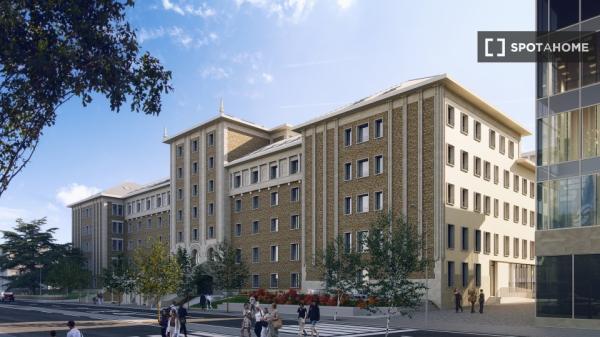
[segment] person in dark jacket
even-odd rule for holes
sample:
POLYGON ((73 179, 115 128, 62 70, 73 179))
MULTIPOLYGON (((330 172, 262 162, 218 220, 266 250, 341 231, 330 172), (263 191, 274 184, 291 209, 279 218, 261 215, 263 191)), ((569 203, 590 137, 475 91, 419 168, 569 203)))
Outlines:
POLYGON ((314 300, 309 307, 307 316, 311 325, 311 336, 315 336, 318 337, 319 335, 318 330, 317 332, 316 326, 320 319, 320 310, 318 305, 314 300))
POLYGON ((161 330, 161 335, 162 337, 166 337, 166 333, 168 325, 168 319, 169 319, 167 310, 166 309, 162 309, 160 313, 159 326, 160 324, 161 330))
POLYGON ((484 304, 485 300, 485 296, 483 290, 484 289, 480 289, 479 300, 479 310, 480 314, 483 314, 484 304))
POLYGON ((457 289, 455 287, 454 292, 455 308, 455 312, 458 313, 458 311, 463 312, 462 301, 462 296, 461 292, 457 289))
POLYGON ((180 324, 180 333, 182 333, 187 337, 186 319, 187 317, 188 312, 186 308, 185 308, 183 304, 181 304, 178 309, 178 311, 177 313, 179 318, 180 324))

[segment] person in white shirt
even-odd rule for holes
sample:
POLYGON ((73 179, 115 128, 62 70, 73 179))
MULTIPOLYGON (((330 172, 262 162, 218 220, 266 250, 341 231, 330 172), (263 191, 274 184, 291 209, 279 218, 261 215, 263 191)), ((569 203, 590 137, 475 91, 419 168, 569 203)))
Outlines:
POLYGON ((67 325, 69 328, 69 330, 66 337, 83 337, 82 333, 76 328, 75 327, 75 322, 71 320, 72 321, 68 321, 67 325))

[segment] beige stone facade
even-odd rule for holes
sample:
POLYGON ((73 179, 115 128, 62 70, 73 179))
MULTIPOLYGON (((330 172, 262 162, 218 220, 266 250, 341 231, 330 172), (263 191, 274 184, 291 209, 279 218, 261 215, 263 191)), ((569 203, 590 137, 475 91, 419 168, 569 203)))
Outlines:
MULTIPOLYGON (((424 252, 433 262, 425 273, 413 276, 419 280, 428 279, 430 300, 440 306, 450 306, 453 288, 478 287, 493 296, 527 296, 533 268, 534 230, 530 212, 534 210, 533 188, 534 168, 530 161, 519 157, 521 137, 529 135, 527 130, 444 74, 410 81, 294 127, 283 125, 269 129, 224 114, 165 139, 171 150, 170 185, 164 188, 172 195, 169 235, 166 228, 142 231, 143 235, 169 237, 172 252, 179 247, 187 248, 198 263, 203 262, 217 243, 227 241, 238 250, 239 258, 249 264, 251 275, 245 288, 322 290, 321 278, 315 267, 317 258, 329 242, 339 236, 350 249, 360 249, 361 237, 367 234, 370 223, 387 212, 403 217, 416 226, 428 243, 424 252), (503 242, 508 237, 508 253, 495 252, 494 237, 503 242), (507 203, 507 218, 500 209, 507 203)), ((124 220, 129 224, 149 220, 142 216, 124 220)), ((162 211, 147 217, 152 221, 169 211, 162 211)))

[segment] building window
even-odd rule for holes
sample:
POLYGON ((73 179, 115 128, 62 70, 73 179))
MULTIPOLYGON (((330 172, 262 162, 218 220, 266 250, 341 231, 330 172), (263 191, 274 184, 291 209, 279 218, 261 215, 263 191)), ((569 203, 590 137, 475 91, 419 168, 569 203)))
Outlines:
POLYGON ((196 241, 199 239, 198 233, 198 229, 196 228, 195 227, 192 231, 192 238, 195 242, 196 241))
POLYGON ((454 107, 450 105, 448 105, 447 108, 447 117, 446 119, 447 125, 453 128, 455 124, 455 114, 454 107))
POLYGON ((535 184, 534 182, 530 182, 530 186, 529 190, 530 198, 534 198, 535 196, 535 184))
POLYGON ((526 196, 527 196, 528 192, 527 190, 528 188, 528 183, 527 179, 523 178, 522 181, 522 194, 526 196))
POLYGON ((207 191, 210 193, 210 192, 214 192, 214 180, 211 179, 209 180, 208 181, 207 191))
POLYGON ((508 170, 504 170, 504 174, 503 179, 504 188, 510 188, 510 172, 508 170))
POLYGON ((289 173, 290 175, 295 174, 299 172, 299 161, 297 157, 294 157, 290 159, 289 166, 289 173))
POLYGON ((238 188, 241 187, 242 183, 242 180, 241 173, 235 173, 233 179, 233 186, 234 188, 238 188))
POLYGON ((198 208, 199 207, 195 206, 193 207, 192 208, 192 214, 193 218, 198 218, 198 208))
POLYGON ((455 157, 454 153, 455 147, 452 145, 448 144, 447 147, 447 158, 446 156, 447 161, 446 161, 448 165, 453 166, 455 162, 455 157))
POLYGON ((474 192, 474 211, 480 213, 481 211, 481 194, 477 192, 474 192))
POLYGON ((520 213, 519 206, 514 205, 513 208, 513 221, 516 223, 520 222, 519 221, 519 215, 520 213))
POLYGON ((503 251, 503 255, 506 257, 508 257, 510 252, 509 250, 510 248, 510 240, 509 236, 504 236, 503 251))
POLYGON ((193 140, 192 143, 192 150, 193 152, 197 152, 198 150, 198 142, 197 140, 193 140))
POLYGON ((350 163, 345 163, 344 166, 344 180, 347 181, 352 179, 352 164, 350 163))
POLYGON ((514 192, 519 192, 519 188, 520 184, 519 185, 520 177, 516 174, 514 174, 513 177, 513 188, 514 192))
POLYGON ((183 242, 183 233, 182 231, 178 231, 177 234, 177 242, 179 242, 179 243, 183 242))
POLYGON ((259 263, 260 259, 259 248, 257 247, 253 247, 252 250, 252 263, 259 263))
POLYGON ((369 195, 367 194, 362 194, 357 197, 357 213, 364 213, 369 211, 369 195))
POLYGON ((468 115, 461 113, 461 132, 467 135, 469 130, 468 122, 469 120, 468 115))
POLYGON ((494 199, 494 217, 498 218, 497 217, 499 216, 499 201, 498 199, 494 199))
POLYGON ((453 287, 454 285, 455 269, 454 262, 452 261, 448 261, 447 264, 447 286, 449 287, 453 287))
POLYGON ((259 231, 259 222, 260 221, 256 220, 252 222, 252 234, 257 234, 259 231))
POLYGON ((300 188, 298 187, 292 187, 290 191, 291 196, 290 198, 291 202, 295 202, 299 201, 300 195, 300 188))
POLYGON ((462 287, 467 287, 468 285, 469 274, 468 263, 462 263, 462 287))
POLYGON ((123 222, 117 221, 112 221, 112 233, 115 234, 123 234, 123 222))
POLYGON ((242 225, 240 223, 236 223, 238 224, 235 224, 235 236, 241 236, 242 230, 242 225))
POLYGON ((382 210, 383 208, 383 192, 379 191, 377 192, 375 192, 375 210, 382 210))
POLYGON ((377 155, 379 156, 375 156, 375 174, 379 174, 383 173, 383 156, 381 155, 377 155))
POLYGON ((497 184, 499 183, 499 167, 496 165, 494 165, 494 184, 498 185, 497 184))
POLYGON ((197 174, 198 170, 198 164, 197 162, 193 162, 192 165, 192 174, 197 174))
POLYGON ((594 105, 582 109, 582 120, 583 118, 582 127, 582 158, 600 157, 600 105, 594 105))
POLYGON ((299 261, 299 246, 297 243, 293 243, 291 244, 290 245, 290 260, 293 261, 299 261))
POLYGON ((491 205, 491 198, 488 196, 484 196, 484 214, 486 215, 490 215, 491 205))
MULTIPOLYGON (((530 245, 529 248, 530 252, 529 253, 530 258, 532 261, 535 257, 535 243, 532 241, 530 241, 529 244, 530 245)), ((596 270, 598 270, 597 268, 596 270)))
POLYGON ((352 212, 352 198, 350 197, 345 197, 344 200, 344 214, 347 215, 351 214, 352 212))
MULTIPOLYGON (((572 111, 555 114, 543 119, 539 119, 537 128, 538 136, 538 164, 544 165, 555 164, 562 162, 575 160, 579 159, 580 145, 581 139, 579 110, 572 111)), ((593 140, 594 135, 584 134, 583 139, 593 140)), ((585 140, 583 144, 587 144, 585 140)))
POLYGON ((213 204, 212 202, 208 204, 208 215, 210 216, 214 215, 214 202, 213 204))
POLYGON ((461 208, 466 209, 467 209, 469 204, 468 199, 469 192, 468 189, 461 188, 461 201, 460 199, 461 208))
POLYGON ((489 146, 491 149, 495 149, 496 145, 496 133, 495 131, 490 129, 489 132, 489 146))
POLYGON ((357 176, 358 178, 367 177, 369 176, 369 160, 367 159, 357 160, 357 176))
POLYGON ((530 218, 529 225, 530 223, 530 227, 535 227, 535 213, 534 211, 530 211, 529 214, 530 218))
POLYGON ((183 156, 183 145, 178 145, 177 148, 177 156, 179 157, 183 156))
POLYGON ((290 220, 290 229, 299 229, 300 227, 299 215, 291 215, 290 220))
POLYGON ((272 180, 278 178, 278 164, 276 163, 271 163, 270 167, 269 168, 269 178, 272 180))
POLYGON ((259 208, 260 204, 259 200, 259 196, 253 196, 252 199, 252 209, 255 210, 259 208))
POLYGON ((214 132, 213 134, 212 132, 207 134, 207 145, 209 146, 213 146, 214 144, 214 132))
POLYGON ((477 287, 481 287, 481 264, 477 263, 475 265, 475 286, 477 287))
POLYGON ((518 258, 519 256, 519 240, 518 238, 514 238, 513 241, 513 248, 514 258, 518 258))
POLYGON ((510 218, 510 206, 508 202, 504 202, 503 207, 503 216, 504 220, 509 220, 510 218))
POLYGON ((197 196, 198 194, 198 185, 196 184, 195 183, 192 187, 192 196, 197 196))
POLYGON ((527 258, 527 248, 528 250, 527 240, 522 240, 522 258, 525 259, 527 258))
POLYGON ((476 177, 480 177, 481 175, 481 158, 475 156, 474 159, 474 174, 476 177))
POLYGON ((352 143, 352 129, 350 128, 344 130, 344 145, 346 146, 350 146, 352 143))
POLYGON ((463 251, 467 251, 469 248, 469 235, 468 228, 466 227, 462 227, 461 230, 461 247, 463 251))
POLYGON ((512 159, 514 158, 514 154, 515 150, 514 142, 509 140, 508 143, 508 157, 512 159))
POLYGON ((252 276, 252 288, 258 288, 260 287, 259 276, 260 275, 254 274, 252 276))
POLYGON ((235 202, 235 206, 234 211, 237 213, 241 211, 242 209, 242 200, 240 199, 236 199, 235 202))
POLYGON ((357 144, 365 142, 369 140, 369 127, 368 123, 364 123, 366 124, 359 125, 357 128, 357 144))
POLYGON ((273 262, 278 262, 278 247, 277 245, 273 245, 271 246, 270 247, 270 261, 273 262))
POLYGON ((454 203, 455 197, 454 199, 455 189, 453 184, 447 184, 446 202, 450 205, 453 205, 454 203))
MULTIPOLYGON (((588 305, 594 301, 584 295, 592 293, 589 289, 598 289, 597 284, 598 281, 590 277, 590 270, 599 270, 592 267, 599 268, 597 261, 594 264, 590 259, 596 255, 586 255, 580 256, 565 255, 561 256, 550 256, 538 257, 536 269, 536 281, 537 317, 554 317, 573 318, 573 279, 580 281, 581 288, 588 286, 588 290, 576 291, 575 292, 579 298, 575 300, 577 304, 584 302, 579 305, 575 305, 576 311, 593 309, 593 306, 588 305), (573 277, 573 258, 575 261, 575 277, 573 277)), ((576 318, 585 318, 581 317, 576 316, 576 318)))
POLYGON ((290 285, 291 288, 300 288, 300 278, 299 273, 291 273, 290 285))
POLYGON ((482 249, 481 242, 481 230, 477 230, 479 229, 475 230, 475 246, 474 248, 475 252, 481 252, 481 247, 482 249))
POLYGON ((505 154, 505 145, 506 147, 505 141, 505 137, 501 135, 499 137, 499 153, 501 154, 505 154))
POLYGON ((211 239, 215 238, 215 230, 214 226, 209 226, 208 229, 208 238, 211 239))
POLYGON ((490 232, 485 232, 484 235, 484 252, 485 254, 489 254, 491 250, 491 236, 490 232))
POLYGON ((483 164, 484 172, 484 179, 488 181, 491 179, 491 166, 490 162, 486 161, 484 161, 484 166, 483 164))
POLYGON ((343 236, 343 243, 344 251, 347 253, 351 252, 352 248, 352 233, 348 232, 345 232, 343 236))
POLYGON ((447 227, 447 248, 450 249, 454 249, 455 245, 455 226, 452 224, 448 224, 447 227))
POLYGON ((112 239, 112 251, 120 252, 123 251, 123 240, 121 239, 112 239))
POLYGON ((213 158, 212 156, 208 158, 208 167, 209 169, 213 169, 214 167, 214 156, 213 158))
POLYGON ((498 255, 499 253, 499 234, 494 234, 494 255, 498 255))
POLYGON ((270 202, 271 206, 278 206, 279 204, 278 192, 272 192, 271 195, 270 199, 271 203, 270 202))
POLYGON ((476 141, 480 141, 481 139, 481 123, 477 121, 474 121, 474 138, 476 141))
POLYGON ((469 165, 468 152, 464 151, 461 150, 461 170, 467 172, 468 170, 469 165))
POLYGON ((528 213, 527 209, 523 208, 522 210, 522 214, 521 218, 522 220, 522 224, 526 226, 527 225, 527 221, 528 213))
POLYGON ((250 176, 251 184, 255 184, 259 182, 259 172, 258 168, 252 168, 251 171, 250 176))
POLYGON ((278 288, 278 275, 277 273, 274 273, 270 274, 270 288, 278 288))
POLYGON ((379 119, 375 121, 375 138, 379 138, 383 137, 383 120, 381 119, 379 119))
POLYGON ((277 218, 272 218, 270 224, 270 228, 271 232, 276 232, 278 231, 279 223, 279 219, 277 218))

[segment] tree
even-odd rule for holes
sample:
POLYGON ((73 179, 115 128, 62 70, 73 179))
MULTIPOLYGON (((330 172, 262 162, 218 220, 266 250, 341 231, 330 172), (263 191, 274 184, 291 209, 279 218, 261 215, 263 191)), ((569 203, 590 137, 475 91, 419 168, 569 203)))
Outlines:
POLYGON ((86 260, 82 253, 79 249, 72 247, 69 243, 60 249, 64 252, 48 269, 48 274, 46 281, 49 285, 60 288, 65 290, 67 296, 71 290, 81 289, 89 285, 91 278, 91 273, 86 267, 86 260))
POLYGON ((373 311, 380 311, 381 306, 386 308, 386 336, 388 336, 390 317, 397 314, 410 315, 421 304, 425 287, 421 282, 413 281, 415 273, 423 272, 427 264, 426 258, 422 256, 424 247, 420 236, 415 226, 410 224, 401 217, 395 219, 390 215, 383 215, 371 225, 367 241, 369 256, 366 270, 369 278, 368 287, 368 294, 377 299, 376 303, 369 302, 369 308, 373 311))
POLYGON ((177 251, 176 258, 180 268, 181 272, 181 277, 179 285, 177 292, 178 296, 183 297, 185 302, 188 302, 189 300, 195 293, 194 277, 191 258, 188 253, 186 249, 180 247, 177 251))
POLYGON ((197 294, 211 294, 213 289, 213 279, 205 263, 198 265, 194 266, 193 271, 193 283, 197 294))
POLYGON ((343 239, 340 235, 336 240, 327 244, 326 251, 320 258, 319 268, 322 274, 325 285, 325 291, 336 296, 337 302, 336 311, 334 315, 334 320, 337 320, 337 308, 339 308, 342 296, 361 290, 364 286, 364 280, 362 273, 364 269, 363 262, 363 253, 351 249, 344 245, 343 239))
POLYGON ((42 228, 46 223, 46 218, 38 219, 26 222, 19 218, 16 221, 17 225, 14 227, 14 231, 3 231, 3 239, 4 243, 0 245, 3 254, 0 257, 0 270, 13 269, 18 269, 18 275, 7 277, 9 281, 8 288, 29 288, 32 293, 38 288, 39 282, 39 274, 43 271, 47 273, 47 270, 36 270, 40 267, 47 267, 56 262, 58 257, 62 254, 60 246, 56 244, 53 235, 57 228, 50 228, 43 231, 42 228))
POLYGON ((175 257, 169 253, 168 246, 160 242, 152 242, 150 249, 137 248, 134 254, 135 268, 136 290, 147 297, 155 299, 157 307, 157 312, 160 318, 160 310, 161 298, 168 294, 176 292, 179 285, 181 269, 175 257))
MULTIPOLYGON (((237 250, 232 247, 226 241, 218 245, 206 263, 206 266, 213 278, 215 287, 225 291, 227 296, 234 289, 240 290, 249 276, 249 272, 248 268, 239 255, 237 250)), ((229 311, 228 302, 226 298, 226 310, 229 311)))
POLYGON ((110 109, 117 112, 128 100, 132 111, 158 116, 162 107, 161 95, 171 90, 171 72, 164 69, 158 60, 147 52, 142 54, 135 32, 125 18, 127 9, 134 6, 134 0, 98 0, 24 1, 0 0, 0 94, 0 196, 6 190, 10 182, 30 160, 37 146, 44 127, 51 127, 55 122, 58 108, 73 97, 80 99, 84 107, 90 104, 93 96, 104 96, 109 101, 110 109))
POLYGON ((120 305, 122 301, 122 295, 126 293, 130 293, 135 290, 136 282, 135 275, 126 260, 123 256, 118 256, 116 261, 114 261, 109 268, 103 270, 103 283, 106 288, 114 292, 118 292, 118 304, 120 305))

